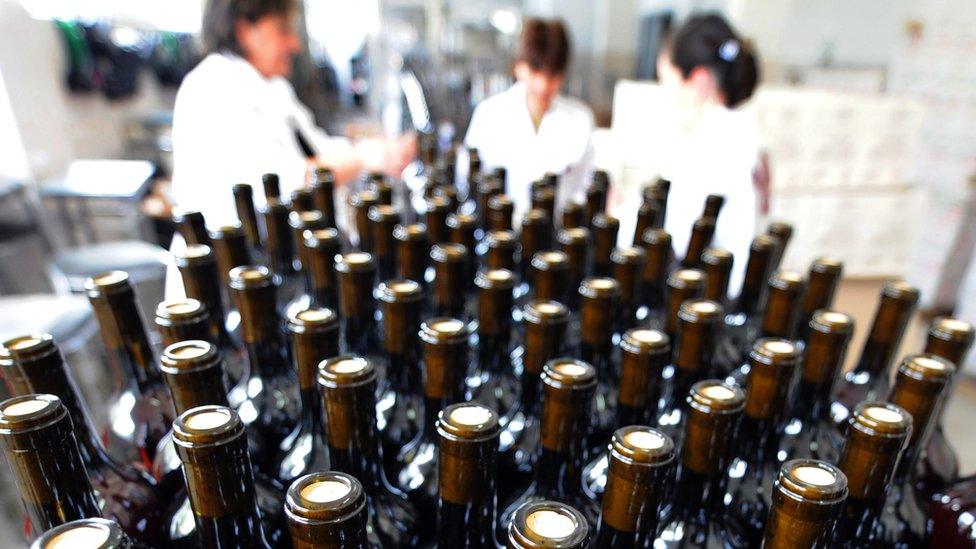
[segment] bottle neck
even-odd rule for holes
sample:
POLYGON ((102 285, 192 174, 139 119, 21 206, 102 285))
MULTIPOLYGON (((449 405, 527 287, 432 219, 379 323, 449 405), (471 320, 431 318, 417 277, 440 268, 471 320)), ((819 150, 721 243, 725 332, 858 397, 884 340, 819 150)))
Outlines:
POLYGON ((327 412, 329 450, 333 468, 356 477, 362 483, 367 494, 375 495, 385 490, 387 486, 381 466, 381 455, 380 442, 376 427, 374 384, 362 387, 339 389, 343 392, 349 392, 348 396, 335 398, 327 396, 325 405, 327 412))
POLYGON ((374 355, 376 350, 373 346, 377 343, 376 330, 376 323, 373 311, 372 306, 368 306, 366 314, 354 316, 346 316, 344 323, 344 338, 348 352, 362 356, 374 355))
POLYGON ((777 422, 772 418, 754 418, 747 415, 743 415, 737 437, 742 442, 738 454, 752 469, 757 470, 772 462, 778 449, 780 435, 777 422))
POLYGON ((724 498, 726 490, 726 477, 724 470, 708 475, 694 471, 686 467, 681 467, 675 490, 675 499, 673 515, 690 520, 696 517, 705 522, 721 514, 724 508, 724 498))
POLYGON ((263 339, 247 343, 246 347, 252 371, 262 378, 268 379, 288 376, 290 372, 286 357, 286 349, 283 338, 280 334, 269 333, 263 339))
POLYGON ((478 360, 481 372, 485 373, 491 376, 504 375, 510 371, 509 356, 511 335, 510 337, 510 330, 502 330, 501 332, 492 334, 484 333, 479 334, 478 353, 478 360))
POLYGON ((531 373, 527 371, 523 371, 521 378, 521 382, 520 405, 523 413, 530 416, 538 417, 540 410, 541 399, 540 398, 540 378, 539 374, 531 373))
POLYGON ((564 497, 578 494, 583 490, 580 480, 582 473, 582 452, 579 444, 574 444, 572 449, 568 451, 558 451, 542 448, 536 464, 535 482, 539 492, 548 498, 557 497, 564 497))
POLYGON ((795 393, 796 397, 793 407, 796 416, 803 420, 804 424, 808 426, 813 423, 830 419, 829 413, 830 401, 830 387, 820 387, 802 378, 799 382, 795 393))

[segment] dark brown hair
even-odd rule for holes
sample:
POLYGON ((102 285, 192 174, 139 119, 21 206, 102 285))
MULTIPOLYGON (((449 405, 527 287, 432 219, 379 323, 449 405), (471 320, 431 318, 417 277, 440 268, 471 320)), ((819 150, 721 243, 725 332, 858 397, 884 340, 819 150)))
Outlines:
POLYGON ((678 29, 665 45, 664 51, 686 79, 696 67, 707 67, 715 74, 726 100, 726 106, 734 107, 750 98, 760 78, 757 57, 750 45, 740 38, 722 16, 717 14, 708 14, 691 17, 678 29))
POLYGON ((241 20, 253 23, 267 16, 274 15, 290 15, 296 8, 296 0, 208 0, 203 16, 202 33, 206 53, 232 52, 240 55, 244 53, 236 37, 235 24, 241 20))
POLYGON ((557 19, 549 20, 534 18, 530 18, 524 21, 516 62, 524 62, 535 71, 540 71, 553 75, 564 75, 568 66, 571 50, 568 32, 563 22, 557 19))

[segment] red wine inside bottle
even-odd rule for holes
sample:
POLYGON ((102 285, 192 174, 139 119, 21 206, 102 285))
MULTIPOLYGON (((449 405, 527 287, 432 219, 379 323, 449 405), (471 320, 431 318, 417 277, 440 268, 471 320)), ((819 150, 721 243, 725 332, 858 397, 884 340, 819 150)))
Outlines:
POLYGON ((285 499, 285 512, 288 518, 293 549, 366 549, 370 547, 367 538, 367 515, 365 494, 361 483, 350 475, 335 471, 311 473, 296 479, 288 488, 285 499))
POLYGON ((786 462, 781 469, 772 494, 772 506, 766 524, 762 547, 770 549, 790 549, 800 547, 815 549, 826 549, 831 546, 831 534, 840 509, 847 495, 847 480, 843 472, 833 465, 817 460, 799 459, 786 462))
POLYGON ((45 394, 31 394, 12 398, 0 403, 0 441, 26 513, 24 532, 29 542, 45 531, 69 521, 100 516, 99 507, 73 433, 72 422, 67 410, 56 396, 45 394))

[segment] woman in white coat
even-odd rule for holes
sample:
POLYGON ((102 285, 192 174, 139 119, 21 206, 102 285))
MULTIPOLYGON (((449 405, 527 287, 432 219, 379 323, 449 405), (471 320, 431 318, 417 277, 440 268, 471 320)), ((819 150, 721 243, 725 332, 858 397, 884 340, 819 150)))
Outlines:
POLYGON ((506 168, 508 193, 514 201, 516 218, 530 208, 530 185, 550 171, 561 176, 557 194, 558 206, 573 198, 581 198, 591 174, 593 152, 590 138, 594 125, 593 116, 587 105, 558 93, 564 81, 570 57, 570 45, 565 25, 557 20, 528 19, 524 24, 514 70, 516 82, 511 88, 479 103, 472 116, 465 139, 465 144, 478 150, 484 169, 506 168))

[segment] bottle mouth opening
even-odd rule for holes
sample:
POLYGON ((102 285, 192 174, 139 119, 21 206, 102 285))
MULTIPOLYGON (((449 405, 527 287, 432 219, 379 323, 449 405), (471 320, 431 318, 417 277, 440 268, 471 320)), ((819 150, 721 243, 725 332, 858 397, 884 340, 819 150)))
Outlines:
POLYGON ((48 334, 29 334, 10 339, 0 344, 0 359, 7 359, 16 358, 21 359, 35 356, 46 353, 55 347, 52 336, 48 334))
POLYGON ((0 432, 7 434, 28 432, 46 427, 58 421, 67 413, 56 395, 44 394, 31 394, 10 398, 0 404, 0 432))
POLYGON ((209 257, 211 254, 211 250, 210 246, 203 244, 191 244, 186 246, 185 250, 179 255, 183 259, 194 260, 209 257))
POLYGON ((589 532, 589 527, 586 520, 580 512, 566 505, 551 501, 542 501, 522 505, 516 512, 510 527, 510 535, 516 540, 534 546, 554 547, 569 546, 585 540, 589 532))
POLYGON ((86 289, 105 292, 110 290, 123 289, 130 286, 128 273, 124 271, 111 271, 99 274, 93 276, 86 281, 86 289))
POLYGON ((84 520, 77 523, 68 523, 56 533, 42 543, 43 549, 97 549, 105 546, 113 533, 107 525, 96 523, 90 520, 84 520))
POLYGON ((819 504, 834 504, 843 500, 847 493, 847 478, 841 470, 833 465, 819 460, 809 459, 798 459, 787 462, 783 465, 778 478, 778 488, 791 494, 796 498, 819 504))

